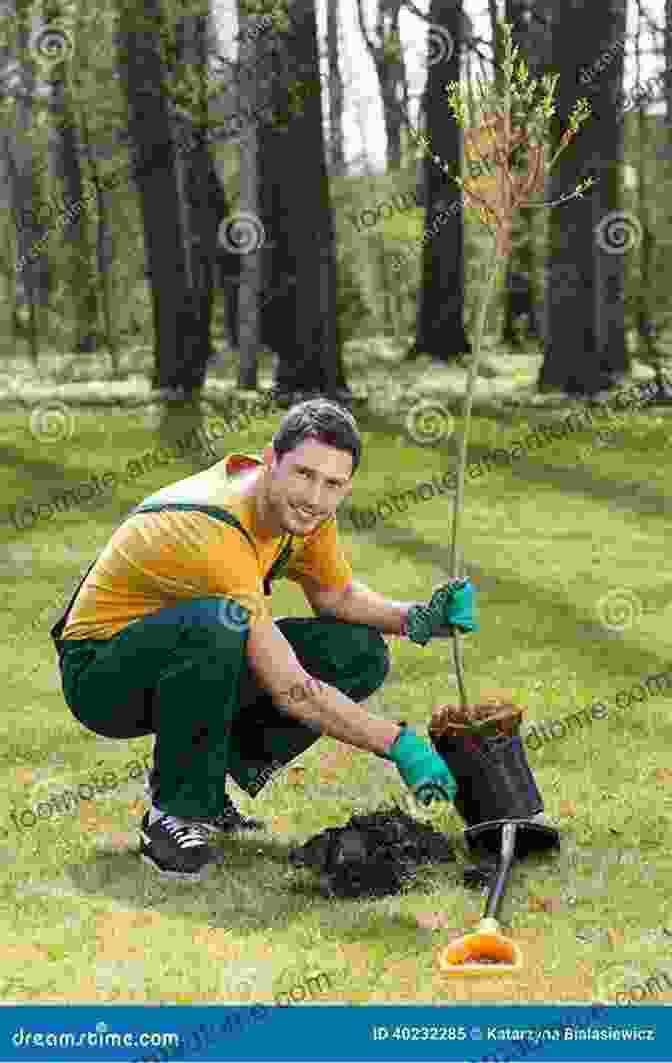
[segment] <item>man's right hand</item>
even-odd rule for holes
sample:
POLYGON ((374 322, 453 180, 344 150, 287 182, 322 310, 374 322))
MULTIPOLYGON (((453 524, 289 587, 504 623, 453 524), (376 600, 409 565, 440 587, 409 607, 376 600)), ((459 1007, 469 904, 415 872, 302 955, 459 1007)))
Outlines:
POLYGON ((446 764, 427 739, 422 738, 405 726, 395 741, 384 756, 396 764, 402 778, 412 791, 416 799, 423 804, 428 805, 435 799, 453 801, 457 791, 457 785, 453 776, 446 764))

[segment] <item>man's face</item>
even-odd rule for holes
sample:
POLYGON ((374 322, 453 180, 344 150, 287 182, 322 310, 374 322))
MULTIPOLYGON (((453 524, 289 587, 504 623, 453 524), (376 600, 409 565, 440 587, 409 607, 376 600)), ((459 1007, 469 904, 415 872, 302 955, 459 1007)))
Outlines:
POLYGON ((264 453, 266 464, 272 467, 267 479, 267 491, 268 517, 283 527, 285 532, 301 535, 306 535, 315 529, 317 525, 333 515, 341 501, 351 492, 352 456, 349 452, 336 449, 313 439, 303 441, 298 447, 284 455, 278 464, 272 447, 267 447, 264 453))

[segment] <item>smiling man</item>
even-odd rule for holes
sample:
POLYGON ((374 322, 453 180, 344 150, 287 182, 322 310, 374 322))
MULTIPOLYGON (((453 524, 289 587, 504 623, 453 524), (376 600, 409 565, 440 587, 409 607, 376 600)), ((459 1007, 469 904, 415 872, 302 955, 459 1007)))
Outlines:
POLYGON ((98 735, 124 739, 155 733, 154 766, 147 783, 152 806, 143 818, 140 836, 141 857, 163 876, 199 879, 216 857, 208 842, 210 833, 263 826, 240 815, 225 791, 227 775, 254 797, 278 768, 287 764, 325 734, 396 763, 402 778, 420 800, 453 799, 456 782, 430 742, 403 725, 372 716, 359 705, 383 683, 389 669, 389 653, 381 633, 403 634, 424 647, 432 636, 477 629, 471 612, 472 590, 467 581, 456 581, 437 589, 428 605, 389 600, 356 581, 340 543, 335 515, 338 505, 349 495, 361 455, 361 440, 352 414, 324 398, 298 404, 287 412, 262 458, 234 453, 201 473, 167 487, 146 499, 118 528, 85 577, 52 634, 59 656, 65 700, 78 721, 98 735), (269 603, 272 580, 281 575, 300 584, 316 616, 273 618, 269 603))

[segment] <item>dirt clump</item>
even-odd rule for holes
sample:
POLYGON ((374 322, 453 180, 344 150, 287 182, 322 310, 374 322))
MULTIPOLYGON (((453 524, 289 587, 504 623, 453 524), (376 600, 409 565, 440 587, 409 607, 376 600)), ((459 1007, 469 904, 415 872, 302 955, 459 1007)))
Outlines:
POLYGON ((506 718, 514 719, 525 711, 506 697, 492 696, 465 710, 459 705, 448 704, 434 709, 429 725, 430 734, 439 736, 452 725, 464 726, 475 723, 481 723, 496 717, 502 717, 502 722, 506 731, 506 718))
POLYGON ((383 896, 400 893, 412 882, 417 866, 429 863, 455 861, 454 851, 444 835, 394 806, 363 815, 353 815, 344 827, 326 829, 290 851, 289 860, 292 865, 309 867, 318 872, 323 895, 347 898, 367 896, 383 896))

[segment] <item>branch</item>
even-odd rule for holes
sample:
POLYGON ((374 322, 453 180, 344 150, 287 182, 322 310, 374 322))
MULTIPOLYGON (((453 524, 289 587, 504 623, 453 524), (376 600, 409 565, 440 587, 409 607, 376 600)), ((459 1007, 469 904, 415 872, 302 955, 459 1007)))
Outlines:
MULTIPOLYGON (((530 209, 550 207, 572 200, 574 198, 583 198, 583 191, 576 190, 572 193, 561 196, 558 200, 552 201, 548 203, 544 202, 537 204, 532 204, 520 205, 519 209, 530 209)), ((593 183, 597 182, 600 178, 594 178, 593 183)))
POLYGON ((369 38, 367 32, 364 17, 362 0, 357 0, 357 11, 360 28, 365 45, 374 60, 377 53, 377 48, 369 38))

